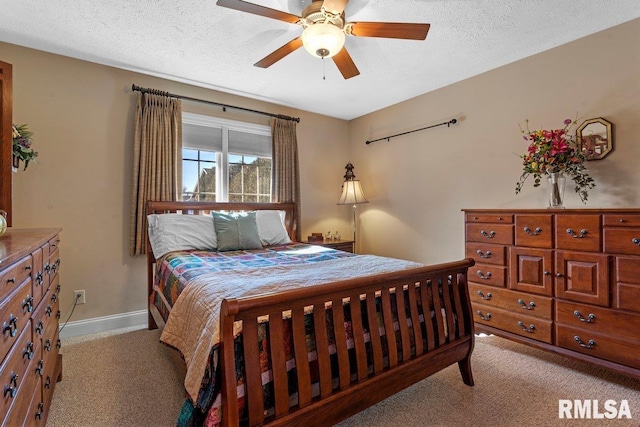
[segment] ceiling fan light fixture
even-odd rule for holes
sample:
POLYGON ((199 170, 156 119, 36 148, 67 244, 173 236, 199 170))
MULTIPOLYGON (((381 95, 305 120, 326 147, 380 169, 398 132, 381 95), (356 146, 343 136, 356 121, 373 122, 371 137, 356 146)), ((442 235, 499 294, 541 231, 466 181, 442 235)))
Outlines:
POLYGON ((316 23, 305 28, 302 34, 302 42, 304 47, 311 55, 322 58, 329 58, 334 56, 343 48, 345 41, 345 34, 341 28, 329 23, 316 23))

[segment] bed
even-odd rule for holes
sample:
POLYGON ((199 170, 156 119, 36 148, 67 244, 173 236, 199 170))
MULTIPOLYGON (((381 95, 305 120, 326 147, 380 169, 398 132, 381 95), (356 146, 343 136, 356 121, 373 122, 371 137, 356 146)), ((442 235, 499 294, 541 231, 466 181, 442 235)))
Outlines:
MULTIPOLYGON (((279 215, 286 237, 254 249, 235 248, 225 251, 197 247, 170 251, 157 257, 148 238, 149 329, 163 327, 161 342, 179 351, 185 370, 186 400, 177 425, 269 426, 290 425, 321 426, 332 425, 457 362, 464 383, 472 387, 473 379, 470 360, 474 344, 473 318, 466 284, 467 270, 474 262, 470 259, 429 266, 371 255, 357 255, 294 241, 296 229, 294 204, 185 202, 148 202, 149 222, 169 218, 202 220, 214 216, 216 232, 223 228, 217 220, 220 215, 243 212, 253 215, 279 215)), ((218 233, 217 249, 225 244, 218 233)), ((190 232, 203 240, 204 232, 190 232)), ((180 240, 181 233, 175 232, 175 239, 180 240)))

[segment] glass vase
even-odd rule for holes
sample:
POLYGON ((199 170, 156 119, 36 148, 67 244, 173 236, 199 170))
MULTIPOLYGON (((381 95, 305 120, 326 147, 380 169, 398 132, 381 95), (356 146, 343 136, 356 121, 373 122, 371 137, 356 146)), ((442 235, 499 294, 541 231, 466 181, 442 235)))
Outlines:
POLYGON ((564 197, 564 193, 566 178, 562 173, 548 173, 548 183, 549 209, 564 209, 563 203, 564 197))

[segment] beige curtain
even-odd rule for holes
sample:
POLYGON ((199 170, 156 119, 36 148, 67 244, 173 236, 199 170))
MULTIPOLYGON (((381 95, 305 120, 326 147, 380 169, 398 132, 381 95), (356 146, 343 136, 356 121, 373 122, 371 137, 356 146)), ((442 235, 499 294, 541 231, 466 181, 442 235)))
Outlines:
POLYGON ((182 118, 180 100, 159 95, 139 92, 135 116, 134 154, 130 227, 130 255, 137 255, 146 253, 146 204, 148 200, 165 201, 177 200, 180 194, 181 174, 182 118))
POLYGON ((296 122, 289 120, 274 118, 271 119, 272 147, 272 202, 294 202, 296 206, 296 223, 297 225, 296 240, 301 241, 300 210, 300 187, 296 127, 296 122))

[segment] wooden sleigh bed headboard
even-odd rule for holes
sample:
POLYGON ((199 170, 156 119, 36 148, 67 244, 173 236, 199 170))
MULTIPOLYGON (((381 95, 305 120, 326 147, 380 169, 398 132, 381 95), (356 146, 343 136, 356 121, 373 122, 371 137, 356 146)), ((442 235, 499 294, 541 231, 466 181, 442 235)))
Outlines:
MULTIPOLYGON (((412 268, 344 280, 280 292, 223 300, 220 313, 220 339, 219 358, 222 426, 239 426, 239 398, 246 408, 246 423, 251 426, 321 426, 332 425, 457 362, 464 384, 473 385, 471 358, 474 345, 474 325, 467 285, 467 269, 475 264, 471 258, 448 263, 412 268), (264 357, 263 348, 259 348, 259 330, 266 320, 268 324, 266 331, 269 349, 269 364, 273 401, 267 414, 263 395, 264 357), (238 351, 242 351, 244 387, 244 398, 238 395, 236 356, 238 351), (291 348, 295 360, 309 363, 297 363, 294 371, 289 371, 285 356, 291 348), (314 341, 317 364, 312 368, 308 352, 309 336, 314 341), (242 323, 242 349, 237 348, 235 327, 242 323), (295 384, 297 398, 291 403, 292 376, 295 384)), ((289 219, 286 226, 290 236, 295 236, 294 205, 191 202, 148 202, 148 213, 208 214, 212 211, 285 210, 289 219)), ((149 290, 151 296, 155 258, 148 246, 149 290)), ((150 305, 150 328, 155 327, 150 305)))

